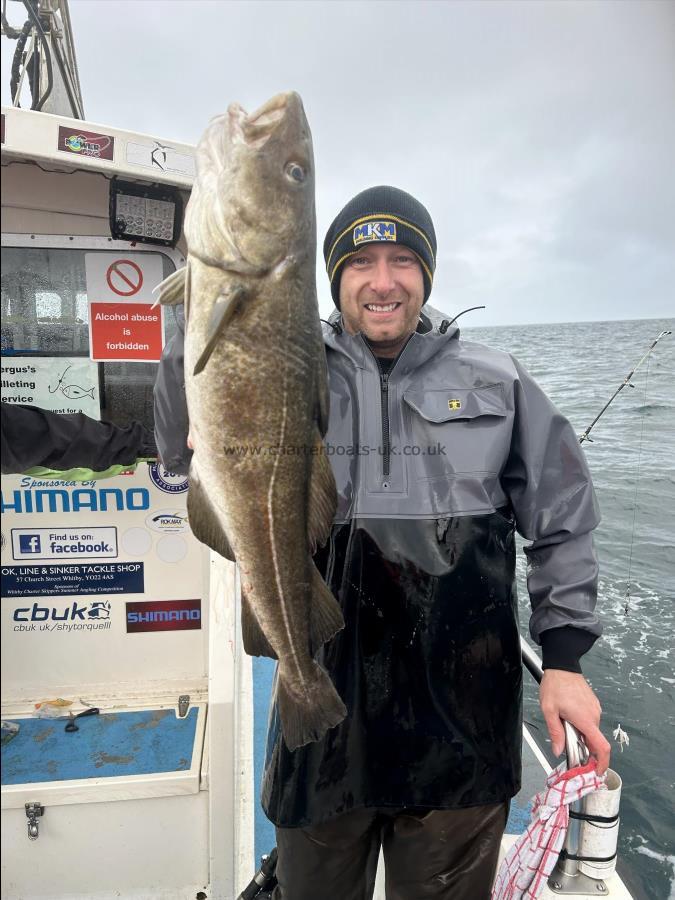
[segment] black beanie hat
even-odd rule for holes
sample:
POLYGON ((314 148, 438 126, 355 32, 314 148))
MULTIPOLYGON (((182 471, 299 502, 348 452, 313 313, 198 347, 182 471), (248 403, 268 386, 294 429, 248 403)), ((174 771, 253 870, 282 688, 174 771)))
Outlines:
POLYGON ((334 301, 339 308, 339 290, 343 263, 357 253, 365 243, 389 241, 404 245, 413 251, 421 263, 424 281, 424 303, 429 298, 435 269, 437 244, 433 223, 427 210, 421 203, 409 194, 393 186, 377 186, 365 190, 352 199, 338 214, 329 228, 324 243, 323 251, 334 301))

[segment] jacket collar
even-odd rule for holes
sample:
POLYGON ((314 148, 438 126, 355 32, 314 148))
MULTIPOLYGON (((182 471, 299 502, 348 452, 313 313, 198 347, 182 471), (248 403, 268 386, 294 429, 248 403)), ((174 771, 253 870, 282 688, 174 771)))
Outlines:
MULTIPOLYGON (((442 331, 443 323, 450 323, 451 317, 425 304, 421 312, 418 328, 406 345, 395 366, 396 375, 407 373, 416 369, 459 337, 459 327, 452 325, 445 325, 442 331)), ((348 357, 357 368, 378 372, 378 368, 376 359, 361 333, 350 335, 344 329, 341 313, 336 309, 330 316, 327 324, 322 324, 323 336, 325 345, 348 357)))

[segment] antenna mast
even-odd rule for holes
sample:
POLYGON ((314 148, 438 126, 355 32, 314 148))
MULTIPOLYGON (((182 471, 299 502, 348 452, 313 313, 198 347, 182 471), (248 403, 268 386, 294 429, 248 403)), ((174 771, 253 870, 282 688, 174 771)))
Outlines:
POLYGON ((10 26, 6 16, 7 0, 2 0, 2 34, 8 38, 17 41, 12 64, 11 85, 12 104, 19 107, 22 93, 27 81, 31 109, 78 119, 84 119, 84 111, 69 10, 67 0, 21 0, 28 18, 20 29, 10 26))

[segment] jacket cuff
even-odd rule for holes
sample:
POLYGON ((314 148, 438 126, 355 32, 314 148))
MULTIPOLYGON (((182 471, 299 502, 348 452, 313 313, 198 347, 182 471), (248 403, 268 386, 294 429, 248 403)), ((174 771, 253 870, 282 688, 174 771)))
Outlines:
POLYGON ((573 626, 564 626, 544 631, 540 636, 542 652, 542 669, 557 669, 581 674, 580 657, 586 653, 592 646, 598 636, 586 630, 577 628, 573 626))

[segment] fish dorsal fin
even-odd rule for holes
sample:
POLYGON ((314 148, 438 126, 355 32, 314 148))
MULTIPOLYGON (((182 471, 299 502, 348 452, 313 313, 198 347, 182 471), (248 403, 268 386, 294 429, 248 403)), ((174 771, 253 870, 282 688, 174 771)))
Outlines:
POLYGON ((197 375, 204 369, 222 334, 235 313, 240 302, 245 298, 247 291, 242 285, 236 285, 229 293, 220 295, 212 308, 208 329, 207 342, 194 368, 193 375, 197 375))

